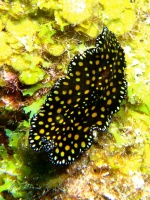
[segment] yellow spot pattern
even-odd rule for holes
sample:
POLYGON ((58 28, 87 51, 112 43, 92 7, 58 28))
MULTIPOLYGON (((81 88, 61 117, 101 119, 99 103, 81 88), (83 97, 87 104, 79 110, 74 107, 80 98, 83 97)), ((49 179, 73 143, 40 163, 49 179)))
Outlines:
POLYGON ((110 123, 113 114, 117 112, 123 99, 124 99, 126 95, 127 85, 124 72, 126 66, 124 52, 114 34, 105 27, 104 26, 102 33, 97 37, 95 47, 88 49, 84 52, 75 56, 71 61, 68 67, 68 71, 66 77, 59 79, 51 90, 45 102, 38 114, 34 116, 31 121, 31 126, 29 136, 29 144, 35 151, 39 152, 43 150, 47 152, 49 159, 53 164, 60 165, 66 165, 72 163, 83 152, 91 146, 94 137, 93 130, 106 131, 110 123))

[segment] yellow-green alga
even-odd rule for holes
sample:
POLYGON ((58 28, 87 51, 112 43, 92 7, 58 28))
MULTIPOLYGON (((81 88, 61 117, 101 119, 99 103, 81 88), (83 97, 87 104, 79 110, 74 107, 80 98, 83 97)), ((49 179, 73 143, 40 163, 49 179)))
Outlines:
POLYGON ((8 114, 8 104, 15 102, 11 108, 14 116, 16 112, 16 107, 20 105, 19 110, 24 110, 25 114, 23 120, 13 122, 18 124, 14 131, 7 128, 11 125, 4 126, 2 122, 6 119, 0 120, 1 133, 0 160, 0 199, 37 199, 41 198, 48 199, 70 199, 74 198, 87 199, 97 199, 101 198, 114 199, 149 199, 150 159, 150 138, 149 134, 150 114, 150 76, 149 72, 150 54, 149 50, 150 42, 149 38, 150 28, 149 8, 150 2, 149 0, 142 1, 138 0, 133 1, 127 0, 112 1, 96 0, 64 0, 56 1, 38 0, 24 1, 16 0, 11 2, 6 0, 0 2, 0 83, 1 89, 0 112, 8 114), (47 88, 51 88, 59 77, 65 76, 70 59, 78 53, 93 46, 96 38, 101 32, 104 25, 116 34, 125 52, 127 68, 126 69, 126 77, 128 84, 128 92, 126 100, 122 106, 120 111, 115 115, 109 129, 106 133, 99 133, 92 147, 73 164, 61 170, 51 164, 45 157, 35 153, 29 148, 28 141, 28 136, 30 125, 30 118, 36 113, 43 103, 48 92, 47 88), (5 78, 6 71, 15 74, 18 80, 11 82, 9 77, 5 78), (16 88, 24 95, 18 104, 18 96, 13 95, 16 88))

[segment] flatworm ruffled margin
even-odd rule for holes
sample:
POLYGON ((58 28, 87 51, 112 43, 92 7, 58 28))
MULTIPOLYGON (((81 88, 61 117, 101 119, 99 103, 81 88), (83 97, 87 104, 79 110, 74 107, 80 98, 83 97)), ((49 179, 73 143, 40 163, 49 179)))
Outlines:
POLYGON ((96 38, 96 48, 87 49, 83 54, 79 54, 74 57, 69 64, 67 76, 58 80, 50 92, 45 103, 37 114, 32 118, 29 139, 30 146, 37 152, 41 151, 42 149, 48 153, 50 161, 55 164, 62 165, 66 165, 72 163, 80 154, 91 146, 93 139, 93 130, 106 131, 110 123, 112 115, 118 111, 122 100, 126 97, 127 84, 125 77, 124 70, 126 66, 124 52, 114 34, 105 27, 104 26, 102 33, 96 38))

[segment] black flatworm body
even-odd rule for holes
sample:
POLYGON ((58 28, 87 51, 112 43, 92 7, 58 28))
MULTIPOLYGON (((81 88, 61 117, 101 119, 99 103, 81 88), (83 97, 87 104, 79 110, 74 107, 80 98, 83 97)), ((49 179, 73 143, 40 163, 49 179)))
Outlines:
POLYGON ((55 164, 62 165, 66 165, 72 163, 80 154, 91 146, 93 139, 93 130, 96 129, 100 131, 106 131, 110 123, 112 115, 119 110, 120 104, 126 95, 127 83, 125 79, 124 70, 126 66, 124 52, 114 34, 105 27, 104 26, 102 33, 96 38, 96 48, 87 49, 83 54, 79 54, 74 57, 69 64, 67 76, 58 80, 50 92, 45 103, 37 115, 34 116, 31 121, 31 125, 29 137, 29 141, 31 148, 38 152, 42 150, 42 149, 48 153, 50 161, 55 164))

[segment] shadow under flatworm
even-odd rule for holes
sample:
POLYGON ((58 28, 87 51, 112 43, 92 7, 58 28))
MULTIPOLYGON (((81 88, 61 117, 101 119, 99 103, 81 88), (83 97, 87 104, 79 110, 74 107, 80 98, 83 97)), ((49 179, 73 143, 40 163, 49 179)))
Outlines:
POLYGON ((100 131, 106 131, 110 123, 112 114, 118 111, 121 103, 126 95, 127 84, 125 80, 124 70, 126 66, 124 56, 124 52, 114 34, 105 27, 104 27, 102 32, 96 40, 96 48, 87 49, 83 54, 76 55, 71 61, 68 68, 68 72, 66 77, 58 80, 50 92, 45 103, 37 115, 34 116, 31 121, 31 125, 29 137, 29 141, 31 148, 38 152, 43 149, 48 153, 50 161, 55 164, 64 165, 72 163, 80 154, 91 146, 93 139, 93 130, 97 129, 100 131))

